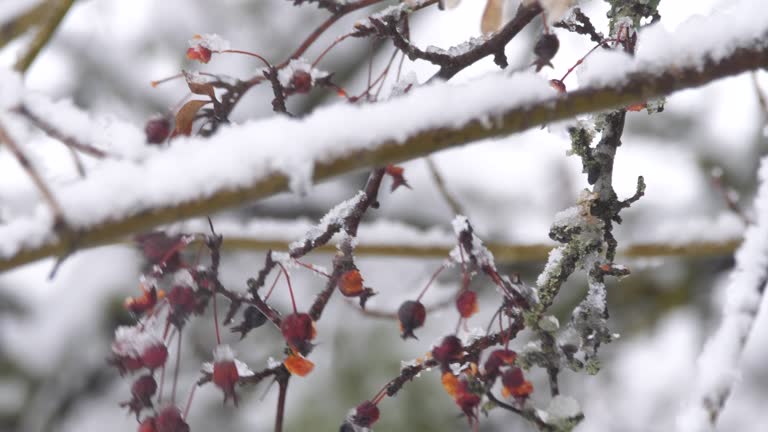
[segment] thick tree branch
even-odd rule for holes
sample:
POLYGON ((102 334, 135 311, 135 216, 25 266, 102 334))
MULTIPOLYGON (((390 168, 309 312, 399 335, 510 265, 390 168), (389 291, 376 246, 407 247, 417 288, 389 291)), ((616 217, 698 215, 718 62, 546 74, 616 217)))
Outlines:
POLYGON ((45 8, 49 14, 46 21, 42 24, 27 50, 18 60, 15 66, 16 70, 21 72, 25 72, 36 58, 43 48, 49 41, 74 2, 74 0, 55 0, 45 8))
MULTIPOLYGON (((637 71, 629 74, 623 79, 584 89, 532 103, 510 102, 508 107, 476 113, 475 119, 458 126, 436 122, 422 130, 413 132, 399 140, 385 139, 346 153, 319 158, 314 162, 313 181, 321 181, 352 171, 416 158, 441 150, 488 138, 503 136, 555 121, 571 118, 576 115, 605 110, 703 85, 724 77, 755 69, 768 67, 768 46, 759 36, 715 61, 698 59, 686 64, 651 65, 643 71, 641 63, 637 65, 637 71), (490 115, 493 121, 487 121, 490 115)), ((82 227, 81 247, 88 247, 112 243, 126 235, 148 230, 156 226, 192 217, 204 215, 287 190, 289 185, 289 177, 281 172, 255 177, 250 184, 234 189, 219 189, 204 197, 181 200, 176 204, 147 208, 116 219, 96 221, 87 227, 82 227)), ((28 246, 18 245, 11 250, 6 247, 0 266, 1 271, 42 258, 67 253, 67 242, 56 238, 51 230, 46 243, 28 246)), ((381 118, 376 121, 387 122, 391 119, 381 118)), ((409 97, 418 96, 418 92, 412 92, 409 97)), ((302 124, 297 123, 294 128, 302 128, 302 124)), ((509 84, 514 85, 514 76, 509 84)))

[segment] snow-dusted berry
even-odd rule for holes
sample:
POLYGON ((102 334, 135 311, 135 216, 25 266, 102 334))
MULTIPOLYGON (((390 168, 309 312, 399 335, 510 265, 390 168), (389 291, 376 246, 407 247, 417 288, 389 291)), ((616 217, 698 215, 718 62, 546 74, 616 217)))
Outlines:
POLYGON ((141 359, 143 366, 151 370, 159 368, 163 366, 167 360, 168 356, 168 351, 166 346, 162 343, 159 343, 146 347, 142 354, 141 359))
POLYGON ((235 391, 235 386, 239 378, 238 370, 235 361, 234 353, 229 345, 220 345, 215 348, 213 353, 214 357, 212 379, 213 383, 223 391, 224 395, 224 403, 231 396, 236 407, 238 403, 235 391))

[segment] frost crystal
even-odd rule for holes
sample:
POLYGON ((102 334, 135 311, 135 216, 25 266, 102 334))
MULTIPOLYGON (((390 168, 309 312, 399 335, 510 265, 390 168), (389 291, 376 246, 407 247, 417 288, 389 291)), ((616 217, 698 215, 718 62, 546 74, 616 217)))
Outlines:
POLYGON ((196 288, 197 285, 191 273, 186 269, 182 269, 174 273, 173 278, 173 286, 183 286, 187 287, 196 288))
POLYGON ((557 395, 550 402, 546 410, 551 420, 558 419, 565 419, 572 418, 581 414, 581 409, 577 400, 569 396, 557 395))
MULTIPOLYGON (((244 362, 237 359, 233 359, 237 370, 238 376, 240 378, 252 376, 255 374, 244 362)), ((204 362, 201 367, 201 371, 208 374, 213 374, 214 366, 213 362, 204 362)))
POLYGON ((196 35, 187 42, 190 48, 202 47, 214 52, 221 52, 230 49, 230 42, 224 39, 217 34, 212 34, 196 35))
POLYGON ((149 321, 143 325, 141 323, 134 326, 121 326, 116 329, 114 340, 111 347, 114 354, 119 356, 140 357, 147 347, 163 344, 163 340, 160 334, 159 329, 154 326, 154 321, 149 321))
POLYGON ((463 55, 470 51, 487 42, 488 38, 484 36, 473 37, 468 41, 464 42, 457 46, 453 46, 446 50, 435 46, 429 46, 426 48, 426 52, 440 55, 446 55, 454 57, 463 55))
POLYGON ((222 345, 218 345, 213 351, 214 361, 216 362, 227 361, 231 361, 235 359, 235 353, 227 343, 222 345))
POLYGON ((316 238, 325 233, 330 225, 336 225, 343 226, 345 220, 351 212, 366 195, 364 191, 359 191, 354 197, 338 204, 322 217, 319 224, 309 229, 302 239, 295 241, 288 246, 291 250, 303 247, 307 241, 313 244, 316 238))

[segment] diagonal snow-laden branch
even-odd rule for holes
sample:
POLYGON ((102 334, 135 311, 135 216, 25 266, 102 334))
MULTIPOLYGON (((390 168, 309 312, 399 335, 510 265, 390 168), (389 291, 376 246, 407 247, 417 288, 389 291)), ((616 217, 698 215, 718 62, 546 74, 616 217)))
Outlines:
MULTIPOLYGON (((322 109, 303 119, 274 118, 228 127, 212 139, 192 138, 175 140, 171 149, 150 154, 143 162, 106 160, 92 170, 87 179, 64 185, 52 185, 53 193, 62 205, 67 225, 78 231, 77 248, 113 243, 124 236, 167 223, 207 214, 290 189, 303 191, 313 183, 359 169, 407 160, 486 138, 504 136, 533 127, 582 114, 619 107, 689 88, 700 86, 720 78, 768 66, 768 11, 749 0, 739 3, 732 13, 688 23, 670 35, 660 28, 652 28, 640 35, 638 55, 633 59, 620 53, 596 53, 587 64, 594 73, 584 74, 583 88, 564 95, 556 93, 542 77, 527 72, 511 75, 494 74, 460 87, 441 83, 412 90, 409 94, 381 104, 362 106, 337 105, 322 109), (710 37, 709 29, 729 28, 729 36, 710 37)), ((55 236, 49 211, 41 203, 32 214, 20 215, 0 227, 0 271, 45 257, 67 253, 74 246, 55 236)), ((13 108, 14 104, 5 99, 0 107, 13 108)), ((15 103, 28 102, 24 96, 15 103)))
POLYGON ((755 201, 755 223, 746 230, 744 242, 735 253, 736 264, 725 290, 726 295, 721 325, 707 342, 698 360, 698 367, 695 385, 688 404, 678 417, 678 431, 705 431, 714 426, 731 392, 739 373, 739 363, 763 301, 768 275, 768 158, 763 158, 759 172, 760 185, 755 201))

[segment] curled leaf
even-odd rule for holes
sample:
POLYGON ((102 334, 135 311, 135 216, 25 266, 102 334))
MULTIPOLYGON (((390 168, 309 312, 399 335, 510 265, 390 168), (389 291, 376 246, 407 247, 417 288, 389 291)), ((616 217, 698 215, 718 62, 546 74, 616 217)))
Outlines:
POLYGON ((201 80, 199 75, 194 73, 190 73, 185 71, 183 73, 189 89, 194 94, 202 95, 210 97, 211 101, 216 101, 215 93, 214 88, 212 84, 201 80))
POLYGON ((212 101, 196 100, 190 100, 182 106, 176 115, 175 129, 173 136, 183 135, 187 136, 191 135, 192 127, 193 123, 198 112, 203 106, 211 102, 212 101))

